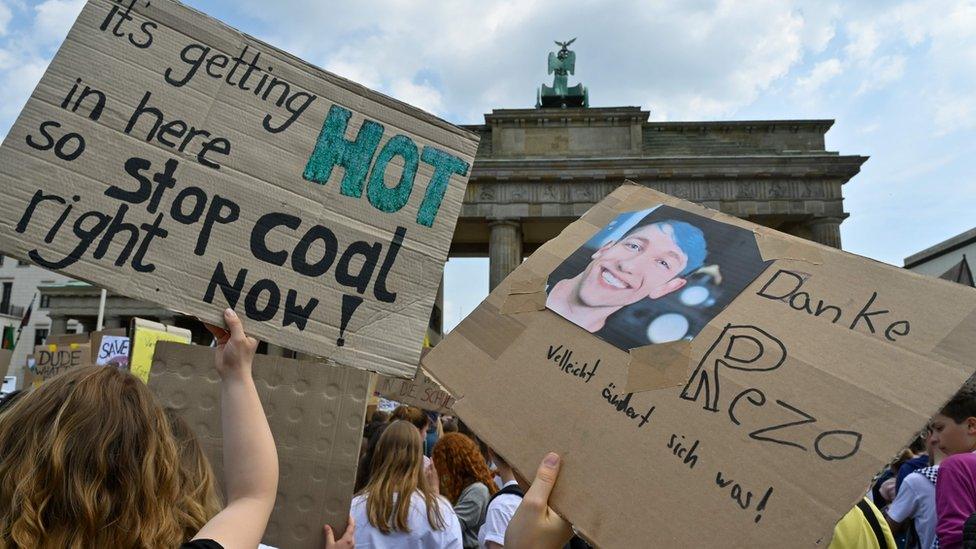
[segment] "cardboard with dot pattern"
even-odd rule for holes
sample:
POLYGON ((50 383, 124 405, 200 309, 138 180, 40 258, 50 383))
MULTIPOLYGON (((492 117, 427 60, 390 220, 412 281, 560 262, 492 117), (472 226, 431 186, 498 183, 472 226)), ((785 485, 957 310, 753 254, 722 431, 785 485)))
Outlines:
MULTIPOLYGON (((323 546, 322 525, 331 524, 336 532, 343 532, 347 522, 353 490, 369 388, 369 373, 361 370, 335 366, 324 363, 256 355, 253 366, 253 377, 273 434, 278 452, 280 472, 277 500, 262 542, 278 548, 319 548, 323 546)), ((223 483, 219 379, 213 365, 215 349, 208 347, 161 342, 156 347, 149 385, 165 407, 175 409, 193 428, 212 463, 219 482, 223 483)))

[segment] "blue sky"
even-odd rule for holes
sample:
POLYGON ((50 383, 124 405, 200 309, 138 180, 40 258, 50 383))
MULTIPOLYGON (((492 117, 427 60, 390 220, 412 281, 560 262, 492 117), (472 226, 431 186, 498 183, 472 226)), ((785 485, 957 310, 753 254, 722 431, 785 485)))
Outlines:
MULTIPOLYGON (((324 68, 414 104, 456 123, 478 123, 493 108, 533 106, 536 86, 545 80, 545 59, 554 39, 577 37, 577 79, 588 86, 593 106, 638 105, 650 111, 652 120, 698 120, 830 118, 837 122, 827 135, 827 149, 872 157, 845 188, 845 209, 852 214, 841 227, 845 250, 898 265, 906 256, 975 226, 976 181, 971 162, 976 154, 976 2, 956 0, 882 1, 685 1, 632 2, 572 0, 418 2, 383 0, 348 2, 238 0, 233 2, 192 0, 188 4, 324 68)), ((5 135, 83 4, 80 0, 0 0, 0 136, 5 135)), ((446 273, 446 325, 451 328, 487 294, 487 260, 450 260, 446 273)))

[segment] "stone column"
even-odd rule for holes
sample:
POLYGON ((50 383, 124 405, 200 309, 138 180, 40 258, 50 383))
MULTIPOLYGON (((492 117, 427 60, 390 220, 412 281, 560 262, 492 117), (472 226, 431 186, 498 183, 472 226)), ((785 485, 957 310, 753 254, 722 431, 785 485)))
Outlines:
POLYGON ((103 329, 123 328, 123 321, 121 316, 117 315, 106 315, 103 320, 103 329))
POLYGON ((50 323, 49 335, 61 335, 67 333, 67 317, 62 315, 50 315, 50 323))
POLYGON ((522 262, 522 246, 520 224, 518 220, 508 219, 489 220, 490 233, 489 238, 489 289, 492 290, 522 262))
POLYGON ((843 219, 836 217, 816 217, 808 222, 807 225, 811 232, 812 240, 819 243, 839 249, 841 249, 841 242, 840 225, 843 219))

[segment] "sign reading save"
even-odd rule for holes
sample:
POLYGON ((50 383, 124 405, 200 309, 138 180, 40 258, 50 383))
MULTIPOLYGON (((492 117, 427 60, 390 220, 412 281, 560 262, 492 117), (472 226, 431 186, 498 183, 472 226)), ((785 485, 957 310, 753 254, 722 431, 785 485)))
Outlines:
POLYGON ((449 246, 477 143, 474 135, 423 112, 314 67, 181 4, 167 0, 124 5, 105 0, 89 1, 0 149, 0 184, 6 193, 0 211, 0 252, 219 324, 223 308, 230 306, 247 318, 249 331, 270 342, 353 366, 401 376, 412 374, 449 246))

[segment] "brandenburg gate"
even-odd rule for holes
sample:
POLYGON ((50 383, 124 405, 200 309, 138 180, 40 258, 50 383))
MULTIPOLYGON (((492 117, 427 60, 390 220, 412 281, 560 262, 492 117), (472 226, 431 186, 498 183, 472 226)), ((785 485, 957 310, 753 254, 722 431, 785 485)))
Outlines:
MULTIPOLYGON (((549 73, 554 75, 553 86, 542 85, 538 92, 536 108, 497 109, 484 116, 484 124, 465 126, 482 136, 449 254, 454 257, 488 255, 490 288, 494 287, 527 256, 627 180, 770 227, 834 247, 841 247, 840 225, 849 214, 843 208, 843 185, 856 175, 868 157, 827 151, 824 140, 833 120, 785 120, 681 122, 650 122, 649 112, 638 107, 589 107, 588 91, 582 84, 568 85, 568 76, 575 71, 575 53, 568 49, 569 42, 556 42, 562 49, 549 54, 549 73)), ((40 287, 40 292, 50 301, 51 333, 63 333, 69 319, 77 319, 87 331, 94 329, 100 290, 83 283, 40 287)), ((109 296, 106 317, 110 326, 122 326, 133 316, 156 319, 194 329, 202 342, 208 337, 198 322, 159 307, 120 296, 109 296)), ((435 342, 442 331, 441 293, 431 317, 430 339, 435 342)), ((267 352, 280 355, 284 350, 270 345, 267 352)))

